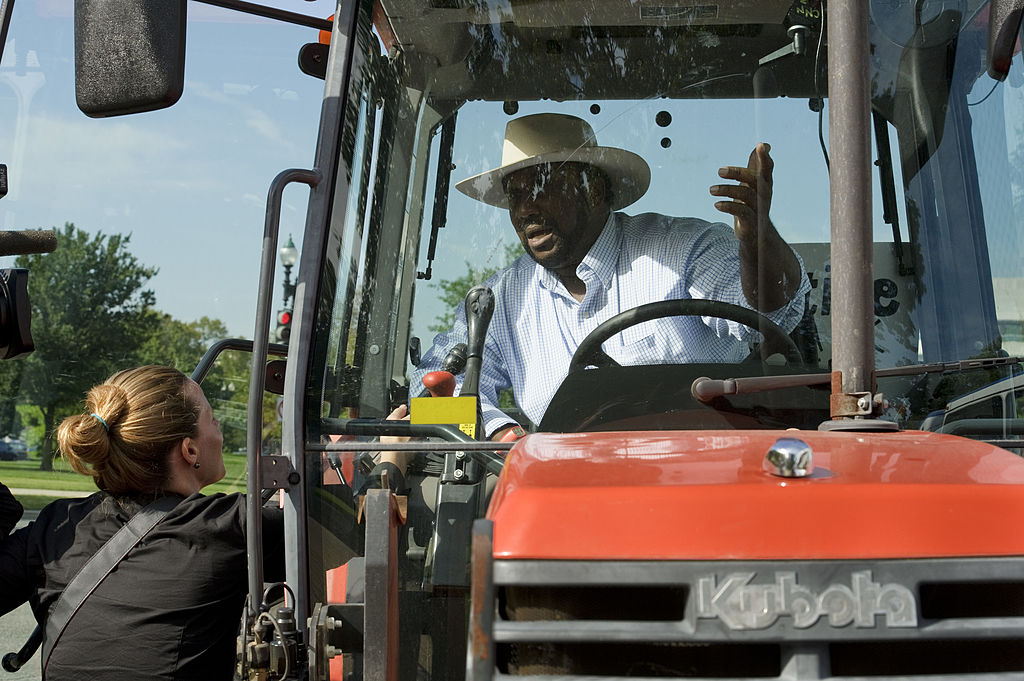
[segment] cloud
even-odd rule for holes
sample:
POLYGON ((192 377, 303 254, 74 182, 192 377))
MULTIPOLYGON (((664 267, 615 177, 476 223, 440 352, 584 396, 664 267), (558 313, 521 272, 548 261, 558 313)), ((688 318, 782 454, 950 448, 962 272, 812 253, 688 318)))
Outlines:
POLYGON ((248 111, 248 117, 245 124, 266 140, 280 144, 286 144, 280 129, 277 123, 264 112, 259 110, 252 109, 248 111))
POLYGON ((268 96, 260 97, 261 93, 273 93, 273 103, 281 101, 294 101, 299 99, 297 93, 276 89, 261 89, 260 86, 243 83, 225 83, 218 89, 203 81, 187 81, 186 90, 188 94, 209 102, 216 103, 221 109, 226 108, 234 112, 234 118, 243 122, 246 127, 254 132, 263 140, 289 151, 295 151, 295 147, 273 117, 265 109, 268 104, 268 96), (291 92, 293 97, 282 96, 282 92, 291 92))

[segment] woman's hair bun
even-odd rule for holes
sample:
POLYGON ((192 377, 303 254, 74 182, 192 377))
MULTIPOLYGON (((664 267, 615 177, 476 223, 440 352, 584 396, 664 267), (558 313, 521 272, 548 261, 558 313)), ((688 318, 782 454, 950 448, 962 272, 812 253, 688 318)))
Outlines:
POLYGON ((58 446, 75 471, 97 478, 106 466, 106 462, 110 452, 110 435, 99 419, 91 414, 81 414, 66 418, 57 430, 58 446))
POLYGON ((69 417, 62 422, 57 432, 60 450, 75 471, 94 478, 98 487, 113 494, 134 493, 150 493, 160 490, 167 480, 170 452, 186 437, 195 437, 198 430, 199 405, 193 397, 186 393, 187 377, 179 371, 169 367, 150 365, 115 373, 105 382, 92 388, 86 396, 85 413, 69 417))
POLYGON ((127 414, 129 410, 129 396, 122 386, 105 383, 94 387, 89 391, 86 401, 86 408, 91 410, 91 414, 96 414, 93 418, 109 432, 113 432, 117 425, 127 414))

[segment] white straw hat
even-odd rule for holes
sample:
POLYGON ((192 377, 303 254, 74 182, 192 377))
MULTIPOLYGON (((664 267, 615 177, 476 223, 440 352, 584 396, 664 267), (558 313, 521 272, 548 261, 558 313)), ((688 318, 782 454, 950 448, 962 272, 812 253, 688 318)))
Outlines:
POLYGON ((610 181, 613 195, 611 209, 617 210, 632 204, 646 192, 650 183, 650 168, 640 155, 619 148, 598 146, 593 129, 586 121, 574 116, 550 113, 522 116, 507 123, 500 167, 458 182, 456 188, 470 197, 501 208, 508 208, 502 181, 505 176, 520 169, 546 163, 575 162, 590 164, 604 170, 610 181))

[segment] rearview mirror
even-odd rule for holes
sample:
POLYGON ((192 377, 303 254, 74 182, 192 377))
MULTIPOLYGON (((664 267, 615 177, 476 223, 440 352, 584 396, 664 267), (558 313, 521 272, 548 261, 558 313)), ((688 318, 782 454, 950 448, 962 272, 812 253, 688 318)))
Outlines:
POLYGON ((175 103, 183 93, 186 17, 186 0, 75 0, 75 72, 77 105, 89 117, 105 117, 150 111, 168 107, 175 103))

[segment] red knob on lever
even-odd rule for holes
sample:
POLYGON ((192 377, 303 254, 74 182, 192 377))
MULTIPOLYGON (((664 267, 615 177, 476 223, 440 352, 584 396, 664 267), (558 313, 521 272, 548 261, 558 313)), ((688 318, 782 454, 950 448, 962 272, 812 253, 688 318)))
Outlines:
POLYGON ((445 371, 434 371, 423 376, 422 381, 424 386, 430 393, 432 397, 452 397, 455 387, 455 378, 452 373, 445 371))

